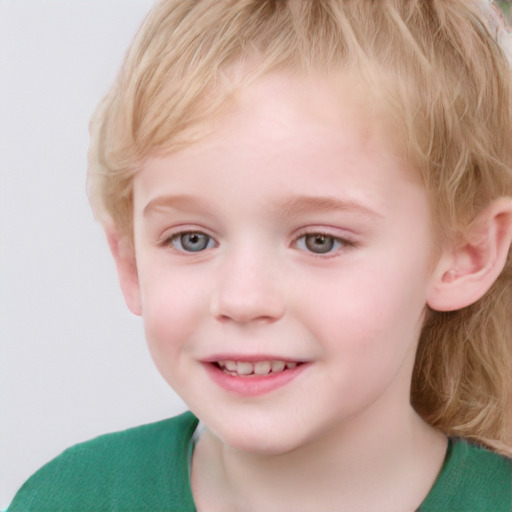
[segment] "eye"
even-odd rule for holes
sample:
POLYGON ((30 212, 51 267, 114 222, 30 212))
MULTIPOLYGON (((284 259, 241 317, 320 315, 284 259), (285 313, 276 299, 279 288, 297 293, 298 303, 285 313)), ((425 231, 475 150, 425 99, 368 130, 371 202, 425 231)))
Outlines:
POLYGON ((214 239, 202 232, 182 232, 174 235, 169 239, 168 243, 179 251, 188 252, 198 252, 215 247, 215 243, 214 239))
POLYGON ((319 233, 312 233, 303 235, 297 239, 297 248, 317 254, 326 254, 341 248, 345 245, 349 245, 350 243, 331 235, 319 233))

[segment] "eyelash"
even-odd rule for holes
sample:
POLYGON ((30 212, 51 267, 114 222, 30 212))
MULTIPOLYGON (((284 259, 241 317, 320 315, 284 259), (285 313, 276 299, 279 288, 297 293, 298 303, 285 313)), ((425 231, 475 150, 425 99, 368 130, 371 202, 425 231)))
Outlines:
POLYGON ((172 247, 180 252, 193 254, 202 252, 207 249, 211 249, 217 245, 214 239, 209 235, 201 231, 197 230, 190 230, 188 231, 183 231, 175 233, 168 237, 163 241, 163 245, 172 247), (183 247, 183 237, 186 237, 187 235, 194 236, 202 238, 206 238, 206 246, 197 250, 188 250, 183 247), (176 242, 178 242, 181 247, 176 247, 176 242), (211 242, 213 242, 215 246, 211 247, 211 242))
POLYGON ((320 231, 308 231, 301 233, 296 239, 295 237, 294 245, 307 252, 315 257, 324 258, 331 258, 336 256, 347 249, 356 245, 355 241, 348 238, 344 238, 328 233, 320 231), (308 237, 316 238, 317 240, 321 238, 331 241, 331 246, 325 252, 316 252, 307 247, 308 241, 307 242, 308 237), (304 247, 299 247, 303 243, 304 247))
MULTIPOLYGON (((339 252, 356 245, 355 241, 319 231, 305 231, 295 238, 291 245, 316 257, 325 258, 330 258, 336 256, 339 252), (310 237, 318 242, 322 239, 331 242, 326 251, 320 251, 316 252, 308 246, 308 238, 310 237)), ((163 246, 170 246, 179 252, 189 254, 201 253, 209 249, 217 247, 218 243, 208 234, 198 230, 188 230, 175 233, 165 239, 162 243, 163 246), (188 235, 198 237, 203 240, 205 246, 195 250, 188 250, 183 245, 183 238, 188 235)))

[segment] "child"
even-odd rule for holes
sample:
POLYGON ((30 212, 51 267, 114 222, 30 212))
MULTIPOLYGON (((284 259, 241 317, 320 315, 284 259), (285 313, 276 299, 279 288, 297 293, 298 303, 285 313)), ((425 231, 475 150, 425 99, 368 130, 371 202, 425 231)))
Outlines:
POLYGON ((488 5, 480 0, 163 0, 152 10, 136 38, 117 82, 99 107, 92 123, 89 184, 93 207, 105 228, 128 308, 143 318, 149 349, 159 371, 192 410, 176 418, 95 439, 70 449, 34 475, 17 494, 8 512, 27 511, 322 511, 511 511, 512 505, 510 410, 511 391, 512 77, 506 34, 488 5))

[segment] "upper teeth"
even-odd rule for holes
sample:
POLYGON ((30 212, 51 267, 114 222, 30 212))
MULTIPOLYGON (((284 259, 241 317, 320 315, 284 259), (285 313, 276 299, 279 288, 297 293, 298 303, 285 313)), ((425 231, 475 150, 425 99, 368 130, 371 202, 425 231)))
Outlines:
POLYGON ((219 367, 229 374, 234 375, 266 375, 272 372, 273 373, 281 372, 286 368, 293 368, 297 366, 297 362, 286 362, 281 360, 263 361, 253 362, 243 361, 226 360, 218 362, 219 367))

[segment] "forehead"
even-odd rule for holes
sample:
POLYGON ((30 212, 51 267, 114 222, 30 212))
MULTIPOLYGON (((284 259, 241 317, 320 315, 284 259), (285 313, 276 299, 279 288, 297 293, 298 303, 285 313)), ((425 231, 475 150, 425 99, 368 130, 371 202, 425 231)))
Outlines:
MULTIPOLYGON (((329 196, 335 186, 340 193, 352 192, 348 199, 361 199, 362 194, 377 204, 396 179, 415 182, 414 175, 396 151, 392 131, 376 104, 361 86, 361 81, 346 75, 318 75, 300 76, 290 73, 278 72, 267 75, 236 91, 222 115, 212 120, 205 136, 181 151, 148 159, 142 171, 136 175, 134 186, 136 209, 145 209, 148 203, 164 192, 179 195, 201 194, 206 198, 212 190, 221 191, 225 196, 243 180, 244 186, 239 188, 245 195, 254 197, 258 194, 266 201, 271 201, 273 196, 294 195, 314 195, 329 196)), ((229 200, 237 204, 237 197, 229 200)))
MULTIPOLYGON (((395 157, 405 154, 396 136, 388 106, 382 99, 378 100, 374 90, 355 72, 339 72, 328 74, 317 72, 306 75, 289 69, 289 71, 272 71, 254 80, 243 76, 230 78, 229 92, 221 92, 222 106, 216 114, 207 119, 202 119, 197 126, 191 128, 191 144, 186 144, 187 134, 177 138, 184 143, 179 151, 171 150, 170 154, 178 159, 216 148, 226 154, 243 144, 254 145, 272 142, 273 146, 297 143, 302 151, 307 149, 301 143, 309 138, 319 139, 316 143, 356 146, 367 154, 375 151, 395 157)), ((158 155, 166 155, 164 148, 158 155)), ((169 146, 174 147, 172 140, 169 146)))
POLYGON ((360 144, 366 144, 369 151, 372 143, 390 131, 383 129, 384 119, 372 98, 365 89, 362 80, 355 75, 339 73, 330 75, 318 74, 303 75, 291 72, 272 72, 246 86, 238 87, 226 109, 225 115, 213 121, 215 128, 231 132, 235 139, 237 133, 243 135, 241 129, 253 128, 255 132, 244 135, 257 137, 270 129, 277 136, 301 138, 329 128, 330 136, 324 133, 324 137, 341 139, 337 128, 341 129, 349 123, 351 127, 351 132, 360 144))

